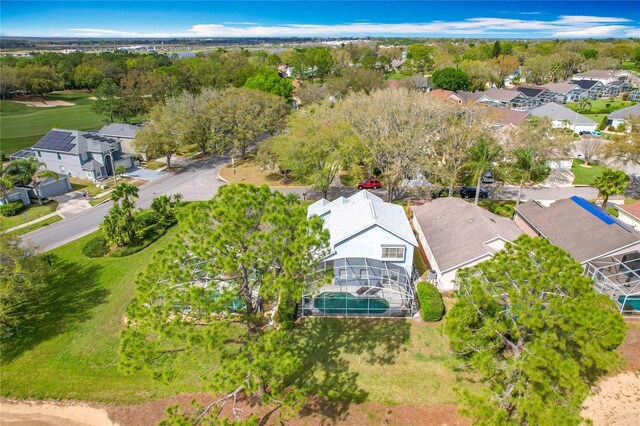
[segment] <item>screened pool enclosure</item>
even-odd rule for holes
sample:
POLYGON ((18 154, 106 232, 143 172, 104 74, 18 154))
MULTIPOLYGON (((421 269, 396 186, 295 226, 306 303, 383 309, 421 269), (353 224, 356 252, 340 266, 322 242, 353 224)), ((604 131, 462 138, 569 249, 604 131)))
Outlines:
POLYGON ((301 316, 342 316, 365 317, 406 317, 414 314, 414 294, 411 278, 407 273, 404 268, 393 263, 366 258, 342 258, 342 259, 322 261, 308 278, 312 292, 303 295, 301 303, 301 316))
POLYGON ((588 262, 586 269, 586 275, 590 277, 594 280, 596 290, 601 293, 609 296, 616 304, 621 314, 625 316, 640 316, 640 251, 634 251, 613 256, 607 256, 588 262))

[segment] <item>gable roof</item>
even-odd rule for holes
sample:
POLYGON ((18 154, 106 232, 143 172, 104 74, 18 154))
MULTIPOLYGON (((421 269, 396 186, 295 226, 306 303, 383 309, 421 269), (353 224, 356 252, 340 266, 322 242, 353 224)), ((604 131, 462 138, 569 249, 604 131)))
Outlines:
POLYGON ((630 116, 640 116, 640 104, 636 104, 628 107, 617 110, 609 114, 608 117, 610 119, 626 119, 630 116))
POLYGON ((78 154, 89 152, 102 152, 111 150, 117 141, 113 139, 105 137, 95 132, 86 132, 74 130, 58 129, 54 128, 39 140, 33 147, 35 149, 54 152, 79 155, 78 154))
POLYGON ((107 136, 129 138, 134 139, 136 134, 142 129, 138 126, 128 124, 116 123, 111 123, 101 128, 98 133, 102 135, 107 136))
POLYGON ((581 88, 576 83, 566 82, 559 83, 549 83, 542 85, 551 91, 555 93, 566 94, 572 90, 581 88))
POLYGON ((494 107, 489 107, 491 112, 494 116, 494 119, 498 124, 518 126, 525 120, 532 116, 528 111, 521 111, 508 108, 504 108, 494 107))
POLYGON ((550 242, 571 254, 578 262, 583 263, 587 261, 640 242, 640 235, 631 228, 612 216, 600 207, 594 205, 582 198, 574 196, 570 198, 556 201, 547 208, 535 201, 531 200, 518 206, 515 211, 543 237, 547 238, 550 242))
POLYGON ((490 99, 502 102, 510 102, 515 98, 519 96, 527 96, 522 93, 516 90, 512 90, 493 88, 491 88, 483 92, 481 97, 486 97, 490 99))
POLYGON ((585 90, 588 90, 595 86, 600 85, 602 85, 602 82, 598 80, 576 80, 571 82, 572 84, 576 84, 577 85, 581 88, 585 90))
POLYGON ((496 252, 487 244, 495 240, 512 241, 518 237, 522 232, 512 220, 496 215, 480 207, 459 198, 449 197, 443 197, 421 205, 412 207, 416 219, 442 273, 465 264, 475 259, 492 255, 496 252))
POLYGON ((562 121, 566 120, 572 124, 592 125, 597 123, 589 118, 582 115, 563 106, 553 102, 551 102, 530 110, 530 113, 535 116, 542 117, 548 117, 555 121, 562 121))
POLYGON ((484 92, 480 91, 471 92, 465 91, 456 91, 458 92, 454 92, 464 101, 476 101, 481 98, 484 94, 484 92))
POLYGON ((547 91, 549 90, 545 87, 535 86, 517 86, 516 85, 515 90, 522 93, 528 97, 530 98, 534 98, 547 91))
POLYGON ((316 215, 324 219, 324 225, 330 234, 330 246, 333 251, 335 246, 357 234, 373 226, 378 226, 412 245, 417 246, 417 242, 403 208, 401 206, 385 202, 380 198, 366 190, 362 190, 348 198, 340 197, 331 202, 324 199, 319 200, 309 206, 307 214, 308 217, 316 215))

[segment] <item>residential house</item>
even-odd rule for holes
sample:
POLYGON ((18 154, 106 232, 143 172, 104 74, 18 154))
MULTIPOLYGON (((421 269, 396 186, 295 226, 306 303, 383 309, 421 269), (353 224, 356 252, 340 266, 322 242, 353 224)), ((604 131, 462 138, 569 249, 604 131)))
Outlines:
POLYGON ((598 97, 604 89, 605 85, 601 81, 597 80, 577 80, 569 82, 576 85, 582 90, 582 94, 580 95, 580 99, 586 98, 594 100, 598 98, 598 97))
POLYGON ((632 117, 636 117, 636 118, 640 116, 640 104, 636 104, 628 107, 617 110, 613 112, 608 115, 608 124, 616 128, 622 124, 627 124, 629 118, 632 117))
POLYGON ((458 97, 462 99, 462 102, 465 102, 474 103, 480 99, 484 94, 484 92, 480 91, 471 92, 467 91, 457 91, 455 92, 458 97))
POLYGON ((516 207, 514 222, 528 235, 544 237, 553 244, 561 248, 573 256, 575 260, 584 265, 588 262, 606 256, 611 256, 632 250, 640 249, 640 233, 636 232, 633 228, 619 220, 601 208, 580 197, 574 196, 570 198, 556 201, 549 206, 545 206, 537 201, 530 200, 516 207))
POLYGON ((449 100, 460 104, 465 100, 459 95, 453 91, 441 89, 435 89, 428 92, 427 91, 427 95, 444 100, 449 100))
POLYGON ((66 175, 79 178, 97 180, 113 175, 116 168, 122 164, 128 169, 133 166, 133 158, 130 154, 126 154, 121 151, 119 140, 107 138, 95 132, 87 132, 74 130, 54 129, 50 131, 33 146, 37 159, 46 165, 47 169, 66 175))
POLYGON ((640 231, 640 200, 631 204, 620 204, 614 205, 618 212, 618 219, 623 222, 631 226, 638 231, 640 231))
POLYGON ((459 198, 443 197, 421 205, 412 206, 414 228, 417 232, 420 243, 426 254, 432 272, 430 278, 442 292, 454 289, 456 276, 459 269, 475 265, 490 258, 507 244, 523 233, 514 222, 506 218, 498 216, 480 207, 459 198))
POLYGON ((58 178, 47 177, 41 180, 38 180, 35 184, 26 186, 18 185, 8 191, 7 198, 8 202, 20 201, 25 205, 31 204, 31 199, 41 199, 53 197, 67 192, 72 189, 68 176, 58 173, 58 178))
POLYGON ((409 316, 414 314, 413 301, 413 255, 417 242, 403 208, 398 205, 387 203, 372 193, 363 190, 348 198, 340 197, 333 201, 322 199, 308 206, 308 217, 317 216, 323 219, 325 228, 330 232, 329 253, 316 271, 318 275, 311 278, 316 291, 303 297, 302 315, 379 316, 409 316))
POLYGON ((490 114, 494 122, 501 127, 517 127, 523 122, 531 117, 530 112, 511 109, 507 108, 489 107, 490 114))
POLYGON ((141 126, 119 123, 111 123, 104 126, 97 133, 104 137, 115 139, 120 142, 120 148, 123 153, 133 155, 141 155, 146 162, 146 153, 140 153, 135 150, 133 146, 133 142, 137 134, 141 130, 141 126))
POLYGON ((626 82, 630 83, 634 86, 640 84, 640 78, 631 72, 626 70, 622 70, 591 70, 573 75, 572 80, 575 81, 597 81, 605 85, 607 85, 616 82, 626 82))
POLYGON ((541 86, 530 86, 518 85, 513 89, 524 94, 529 98, 542 98, 545 94, 549 93, 549 89, 545 87, 541 86))
POLYGON ((517 109, 526 109, 527 105, 531 100, 523 93, 516 90, 512 90, 493 88, 491 88, 481 93, 480 97, 475 102, 485 104, 492 106, 517 109))
POLYGON ((579 101, 584 94, 584 91, 578 84, 569 82, 561 82, 559 83, 549 83, 542 86, 548 89, 553 96, 553 100, 551 101, 561 104, 568 102, 574 102, 579 101))
POLYGON ((552 121, 552 126, 555 128, 565 128, 570 129, 577 133, 584 131, 588 131, 592 132, 597 129, 598 123, 580 114, 554 102, 549 103, 533 109, 529 111, 533 116, 542 117, 549 117, 552 121))

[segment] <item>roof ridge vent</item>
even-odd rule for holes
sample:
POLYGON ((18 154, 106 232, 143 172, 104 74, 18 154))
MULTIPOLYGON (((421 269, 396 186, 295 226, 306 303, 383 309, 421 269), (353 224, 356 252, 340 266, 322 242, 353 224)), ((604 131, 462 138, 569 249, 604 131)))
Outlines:
POLYGON ((368 200, 369 206, 371 210, 372 217, 375 221, 377 219, 374 206, 373 207, 373 202, 370 200, 368 200))

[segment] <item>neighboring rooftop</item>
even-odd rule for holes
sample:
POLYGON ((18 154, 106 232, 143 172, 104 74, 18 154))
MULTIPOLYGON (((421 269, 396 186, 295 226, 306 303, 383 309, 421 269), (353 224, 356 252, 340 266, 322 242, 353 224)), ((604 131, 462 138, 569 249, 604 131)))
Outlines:
POLYGON ((640 201, 630 204, 624 204, 616 205, 616 208, 623 211, 639 220, 640 220, 640 201))
POLYGON ((630 227, 618 220, 600 207, 594 205, 582 198, 574 196, 569 199, 559 200, 547 207, 535 201, 531 200, 518 206, 515 211, 520 216, 543 237, 547 238, 550 242, 571 254, 578 262, 582 263, 630 246, 640 243, 640 234, 636 232, 630 227))
POLYGON ((478 91, 473 92, 463 91, 457 91, 456 94, 465 101, 472 101, 474 102, 481 98, 485 93, 486 92, 478 91))
POLYGON ((530 113, 535 116, 542 117, 548 117, 555 121, 562 121, 566 120, 572 124, 577 125, 592 125, 597 123, 589 118, 556 103, 551 102, 530 110, 530 113))
POLYGON ((594 86, 602 82, 598 81, 600 80, 578 80, 570 82, 580 87, 581 89, 588 90, 592 88, 594 86))
POLYGON ((528 97, 530 98, 534 98, 538 96, 548 90, 546 87, 536 86, 517 86, 516 85, 515 90, 522 93, 528 97))
POLYGON ((563 94, 566 94, 572 90, 581 87, 574 83, 549 83, 542 86, 548 89, 552 92, 563 94))
POLYGON ((324 199, 319 200, 309 206, 307 214, 309 217, 316 215, 324 219, 324 227, 330 231, 330 246, 332 250, 339 243, 375 225, 379 226, 416 247, 417 243, 403 208, 398 205, 384 202, 381 198, 365 190, 363 190, 347 198, 340 197, 331 202, 324 199))
POLYGON ((489 107, 495 121, 500 124, 518 126, 525 120, 532 116, 528 111, 520 111, 507 108, 489 107))
POLYGON ((481 97, 487 97, 493 100, 504 102, 509 102, 518 96, 522 94, 522 93, 516 90, 512 90, 493 88, 491 88, 481 93, 481 97))
POLYGON ((101 128, 98 133, 105 136, 117 137, 128 138, 133 139, 140 130, 141 128, 138 126, 128 124, 116 123, 111 123, 101 128))
POLYGON ((620 109, 608 114, 608 119, 626 119, 630 116, 640 116, 640 104, 636 104, 625 108, 620 109))
POLYGON ((465 264, 475 259, 495 254, 495 249, 488 244, 499 239, 506 242, 515 240, 522 232, 514 222, 509 219, 498 216, 484 209, 459 198, 451 197, 443 197, 421 205, 412 207, 413 212, 442 273, 465 264))

